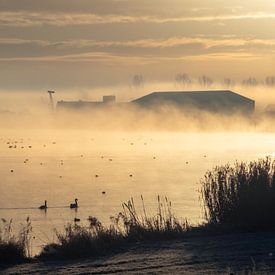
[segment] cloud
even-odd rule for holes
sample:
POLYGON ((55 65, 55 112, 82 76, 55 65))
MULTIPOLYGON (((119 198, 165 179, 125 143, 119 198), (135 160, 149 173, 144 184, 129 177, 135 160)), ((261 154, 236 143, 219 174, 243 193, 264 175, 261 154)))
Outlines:
POLYGON ((65 13, 61 12, 57 13, 39 12, 0 12, 0 24, 3 26, 9 26, 24 27, 50 25, 59 26, 82 25, 111 24, 120 23, 118 24, 141 23, 151 23, 158 24, 173 23, 196 22, 208 22, 236 20, 241 20, 248 19, 252 20, 263 19, 275 19, 275 13, 271 13, 259 12, 243 14, 234 14, 215 16, 210 15, 208 16, 187 16, 173 17, 147 16, 142 15, 138 16, 132 15, 116 15, 112 14, 108 15, 101 15, 89 13, 65 13))
POLYGON ((69 40, 59 41, 37 40, 10 38, 0 38, 0 46, 7 45, 7 46, 18 45, 37 45, 43 47, 54 47, 57 49, 79 49, 92 47, 101 48, 109 48, 111 49, 116 47, 129 48, 144 48, 142 49, 151 48, 159 48, 157 49, 165 48, 169 48, 192 45, 199 45, 205 49, 209 49, 219 47, 247 47, 252 48, 267 47, 271 47, 275 46, 275 39, 257 39, 252 37, 242 38, 235 36, 221 36, 209 37, 200 35, 202 36, 186 37, 180 37, 178 36, 165 39, 146 39, 132 40, 110 41, 91 40, 85 39, 69 40))
POLYGON ((30 44, 34 44, 42 46, 46 46, 50 45, 50 43, 49 41, 39 40, 30 40, 15 38, 0 38, 0 45, 21 45, 30 44))
POLYGON ((171 56, 158 56, 140 55, 136 56, 130 55, 118 55, 112 54, 105 52, 87 52, 85 53, 64 55, 60 55, 29 57, 0 58, 1 62, 62 62, 68 62, 72 63, 77 62, 84 63, 82 62, 103 63, 107 63, 109 66, 117 64, 132 65, 141 65, 156 64, 168 62, 193 61, 223 60, 247 60, 251 61, 252 60, 261 58, 262 56, 256 54, 250 53, 241 53, 224 52, 205 54, 206 53, 184 55, 175 57, 171 56))

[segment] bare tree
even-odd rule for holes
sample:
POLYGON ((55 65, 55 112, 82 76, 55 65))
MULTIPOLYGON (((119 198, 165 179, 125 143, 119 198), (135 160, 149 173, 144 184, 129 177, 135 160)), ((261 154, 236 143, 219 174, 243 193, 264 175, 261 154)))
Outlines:
POLYGON ((189 76, 188 74, 184 73, 180 73, 176 75, 175 80, 178 85, 186 87, 187 86, 191 84, 192 82, 192 81, 189 76))
POLYGON ((235 81, 233 79, 229 78, 224 78, 223 83, 223 85, 227 88, 233 87, 235 85, 235 81))
POLYGON ((243 80, 242 84, 245 86, 256 86, 258 85, 258 81, 257 79, 253 77, 250 77, 248 78, 244 80, 243 80))
POLYGON ((275 86, 275 76, 268 76, 267 78, 266 76, 265 83, 268 87, 269 86, 275 86))
POLYGON ((213 83, 213 81, 210 77, 203 75, 201 76, 200 76, 198 80, 200 85, 204 87, 210 87, 213 83))
POLYGON ((132 81, 133 86, 137 88, 145 86, 144 85, 144 79, 142 74, 137 74, 133 76, 132 81))

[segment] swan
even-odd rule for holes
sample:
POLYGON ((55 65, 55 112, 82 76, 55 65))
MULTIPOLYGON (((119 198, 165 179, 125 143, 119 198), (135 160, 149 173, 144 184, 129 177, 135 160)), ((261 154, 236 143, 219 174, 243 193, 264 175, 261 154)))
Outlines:
POLYGON ((49 207, 47 205, 47 201, 46 199, 44 205, 42 205, 38 208, 41 210, 45 210, 49 207))
POLYGON ((76 197, 75 202, 76 203, 71 203, 70 206, 71 210, 72 209, 78 208, 78 200, 76 197))

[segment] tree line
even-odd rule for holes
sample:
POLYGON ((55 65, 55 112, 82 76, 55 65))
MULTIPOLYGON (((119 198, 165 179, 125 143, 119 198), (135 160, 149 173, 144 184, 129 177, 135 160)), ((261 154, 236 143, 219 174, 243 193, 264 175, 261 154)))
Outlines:
MULTIPOLYGON (((248 77, 240 81, 237 81, 232 78, 228 77, 218 81, 206 75, 201 75, 197 77, 192 77, 185 73, 177 73, 174 79, 175 85, 183 88, 192 85, 198 84, 203 87, 208 88, 217 84, 222 84, 223 87, 229 88, 238 85, 253 87, 260 86, 258 85, 263 85, 271 87, 275 87, 275 76, 268 76, 264 78, 266 79, 261 80, 254 77, 248 77)), ((139 88, 143 87, 145 83, 145 77, 141 74, 137 74, 132 77, 131 84, 134 88, 139 88)))

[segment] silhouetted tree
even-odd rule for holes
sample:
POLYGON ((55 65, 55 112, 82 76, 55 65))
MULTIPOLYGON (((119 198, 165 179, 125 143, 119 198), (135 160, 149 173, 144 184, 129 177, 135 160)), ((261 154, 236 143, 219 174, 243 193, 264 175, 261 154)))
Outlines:
POLYGON ((250 77, 248 78, 244 80, 243 80, 242 84, 245 86, 256 86, 258 85, 258 81, 257 79, 253 77, 250 77))
POLYGON ((265 83, 268 87, 269 86, 275 86, 275 76, 268 76, 267 78, 266 76, 265 83))
POLYGON ((133 86, 137 88, 140 87, 142 87, 144 84, 144 79, 142 74, 137 74, 133 76, 132 81, 133 86))
POLYGON ((230 78, 224 78, 223 83, 224 86, 228 88, 233 87, 235 85, 235 81, 230 78))
POLYGON ((213 84, 213 80, 207 76, 203 75, 197 80, 199 80, 199 84, 204 87, 209 87, 213 84))
POLYGON ((192 82, 189 76, 187 75, 189 74, 184 73, 180 73, 176 75, 175 79, 176 83, 180 85, 181 86, 187 86, 191 84, 192 82))

